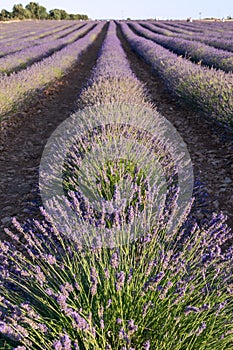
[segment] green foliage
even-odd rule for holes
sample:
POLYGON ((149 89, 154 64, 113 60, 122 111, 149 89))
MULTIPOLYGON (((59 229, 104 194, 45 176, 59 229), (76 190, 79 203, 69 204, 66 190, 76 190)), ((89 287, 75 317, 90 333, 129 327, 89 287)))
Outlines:
POLYGON ((38 11, 38 18, 41 19, 46 19, 48 18, 48 14, 46 8, 43 6, 39 6, 38 11))
POLYGON ((13 7, 12 12, 10 12, 4 9, 1 10, 0 15, 0 21, 4 21, 12 19, 17 19, 21 20, 30 19, 37 19, 42 20, 46 19, 63 20, 88 20, 88 16, 87 15, 77 14, 69 14, 64 10, 58 9, 54 9, 48 12, 47 14, 47 9, 43 6, 39 5, 39 3, 33 2, 28 3, 25 7, 21 4, 15 4, 13 7))
POLYGON ((34 2, 30 2, 25 8, 29 11, 30 11, 31 15, 31 18, 34 19, 38 19, 39 9, 39 4, 34 2))
POLYGON ((70 15, 64 10, 60 10, 60 19, 63 20, 69 20, 70 19, 70 15))
POLYGON ((72 20, 88 20, 88 16, 87 15, 75 14, 71 14, 69 16, 71 21, 72 20))
POLYGON ((49 15, 50 19, 59 20, 61 19, 61 11, 58 9, 54 9, 49 11, 49 15))
POLYGON ((0 21, 6 21, 11 19, 12 17, 12 13, 4 9, 2 9, 0 15, 0 21))
POLYGON ((12 12, 13 18, 19 19, 21 20, 26 19, 30 19, 31 17, 31 12, 28 10, 24 8, 22 4, 18 4, 13 6, 13 10, 12 12))

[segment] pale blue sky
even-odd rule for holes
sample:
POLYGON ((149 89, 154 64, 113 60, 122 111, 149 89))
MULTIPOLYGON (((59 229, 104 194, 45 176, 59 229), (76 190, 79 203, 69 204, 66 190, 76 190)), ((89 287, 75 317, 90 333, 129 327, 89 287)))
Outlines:
MULTIPOLYGON (((64 9, 69 13, 80 13, 89 15, 90 18, 96 19, 109 18, 120 19, 129 17, 133 19, 139 19, 161 17, 164 19, 183 19, 188 17, 199 18, 201 12, 201 17, 225 17, 229 15, 233 16, 233 0, 197 0, 190 2, 190 0, 161 0, 157 2, 156 0, 117 0, 113 1, 109 0, 42 0, 34 0, 44 6, 49 10, 56 8, 64 9)), ((14 4, 22 3, 24 6, 31 1, 20 0, 0 0, 0 9, 4 8, 11 11, 14 4)))

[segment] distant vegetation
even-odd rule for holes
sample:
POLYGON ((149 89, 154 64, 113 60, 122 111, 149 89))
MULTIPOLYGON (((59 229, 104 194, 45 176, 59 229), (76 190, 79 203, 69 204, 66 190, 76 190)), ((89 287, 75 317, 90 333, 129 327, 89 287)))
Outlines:
POLYGON ((13 6, 12 12, 10 12, 4 9, 1 10, 0 15, 0 21, 6 21, 14 19, 22 20, 29 19, 40 19, 46 20, 44 19, 63 20, 88 20, 88 16, 87 15, 77 14, 69 14, 64 10, 58 9, 54 9, 47 12, 47 9, 43 6, 39 5, 39 3, 31 2, 29 4, 24 7, 22 4, 17 4, 13 6))

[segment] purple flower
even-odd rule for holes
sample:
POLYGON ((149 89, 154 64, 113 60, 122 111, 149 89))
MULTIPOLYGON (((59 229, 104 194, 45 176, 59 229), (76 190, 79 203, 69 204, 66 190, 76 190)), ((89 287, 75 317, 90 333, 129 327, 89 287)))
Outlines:
POLYGON ((64 335, 60 338, 60 339, 63 345, 63 350, 71 350, 71 341, 68 335, 66 334, 64 335))
POLYGON ((63 350, 63 348, 62 344, 60 340, 57 340, 53 342, 53 348, 56 350, 63 350))
POLYGON ((63 294, 67 294, 68 297, 69 293, 74 291, 73 287, 70 283, 66 282, 64 284, 60 286, 60 289, 63 294))
POLYGON ((124 284, 125 280, 125 273, 122 271, 118 272, 120 273, 116 273, 116 281, 115 283, 116 291, 120 291, 122 288, 124 284))
POLYGON ((36 274, 35 275, 36 280, 40 283, 41 286, 43 286, 43 285, 46 280, 46 278, 44 274, 41 270, 40 266, 36 266, 35 269, 36 274))
POLYGON ((197 329, 196 334, 198 337, 203 331, 204 329, 205 331, 206 327, 206 323, 204 322, 202 322, 200 327, 197 329))
POLYGON ((119 260, 118 253, 116 252, 114 252, 111 257, 110 262, 111 266, 116 269, 118 268, 119 264, 119 260))
POLYGON ((103 329, 104 329, 105 325, 104 327, 104 320, 102 318, 100 321, 100 328, 103 329))
POLYGON ((80 350, 80 348, 78 342, 75 341, 74 344, 74 349, 76 350, 80 350))
POLYGON ((122 324, 122 322, 123 322, 121 318, 117 318, 116 323, 118 324, 122 324))
POLYGON ((105 277, 108 279, 110 278, 109 270, 106 268, 104 270, 105 277))
POLYGON ((200 310, 198 307, 191 306, 187 306, 184 312, 186 315, 192 312, 196 313, 201 311, 200 310))
POLYGON ((128 328, 129 334, 132 334, 138 330, 138 326, 134 324, 134 320, 130 319, 128 322, 128 328))
POLYGON ((162 271, 159 273, 154 277, 152 277, 145 283, 143 288, 147 291, 148 289, 153 290, 155 290, 158 284, 160 283, 164 276, 164 272, 162 271))
POLYGON ((96 269, 92 267, 90 272, 91 284, 91 293, 93 297, 97 292, 98 276, 98 274, 96 270, 94 270, 96 269))
POLYGON ((146 314, 149 308, 149 307, 153 306, 153 304, 150 300, 149 302, 144 304, 143 307, 142 315, 144 318, 146 314))
POLYGON ((81 316, 80 315, 80 314, 75 311, 71 313, 71 317, 73 318, 75 322, 75 326, 79 329, 83 331, 91 329, 90 328, 90 327, 87 321, 81 316))
POLYGON ((150 348, 150 341, 149 340, 147 341, 143 344, 144 348, 144 350, 149 350, 150 348))
POLYGON ((130 272, 129 272, 127 280, 127 284, 131 282, 130 281, 132 280, 133 273, 133 270, 134 269, 130 268, 130 272))
POLYGON ((109 308, 112 302, 112 299, 109 299, 107 304, 106 308, 109 308))

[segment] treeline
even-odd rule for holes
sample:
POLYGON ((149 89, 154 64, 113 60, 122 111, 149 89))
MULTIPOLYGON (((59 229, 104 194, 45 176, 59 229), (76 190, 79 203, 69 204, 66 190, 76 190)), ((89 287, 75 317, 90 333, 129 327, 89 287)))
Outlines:
POLYGON ((77 14, 69 14, 64 10, 58 9, 54 9, 47 12, 47 9, 43 6, 39 5, 39 3, 31 2, 29 4, 24 7, 22 4, 18 4, 13 6, 12 12, 10 12, 4 9, 1 10, 0 15, 0 21, 5 21, 13 19, 23 20, 28 19, 35 19, 44 20, 48 19, 57 20, 88 20, 88 16, 87 15, 77 14))

